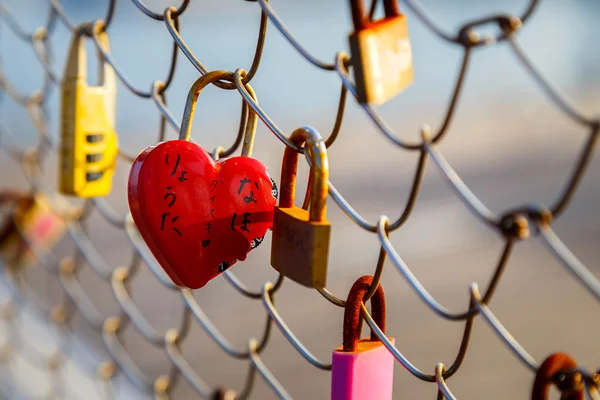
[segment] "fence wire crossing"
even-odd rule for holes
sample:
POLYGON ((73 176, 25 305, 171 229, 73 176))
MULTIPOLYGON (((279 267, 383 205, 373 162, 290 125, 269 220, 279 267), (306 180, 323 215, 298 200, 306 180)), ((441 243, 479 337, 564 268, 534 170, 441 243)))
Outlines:
MULTIPOLYGON (((446 112, 438 128, 422 127, 422 141, 408 142, 401 139, 372 106, 361 104, 364 111, 390 143, 401 150, 419 152, 420 156, 403 212, 393 220, 382 214, 377 221, 368 221, 355 211, 330 181, 329 188, 331 198, 357 226, 376 235, 382 245, 372 287, 365 300, 369 298, 380 279, 387 257, 422 301, 437 315, 448 320, 464 322, 464 332, 456 358, 450 366, 439 363, 425 372, 413 365, 379 328, 363 304, 362 317, 401 365, 417 379, 436 384, 437 398, 456 399, 447 381, 459 370, 466 353, 474 320, 478 315, 518 359, 535 374, 540 364, 512 336, 488 306, 516 243, 534 234, 540 236, 547 249, 582 286, 600 302, 600 281, 585 267, 552 230, 552 222, 566 210, 591 159, 600 128, 600 120, 588 117, 579 112, 531 62, 519 44, 518 33, 541 2, 531 0, 521 16, 494 15, 467 23, 456 32, 445 32, 416 0, 404 0, 404 4, 440 39, 463 50, 462 62, 446 112), (477 198, 439 151, 436 145, 448 134, 468 69, 473 48, 491 45, 507 41, 512 52, 552 103, 575 123, 588 128, 588 137, 561 192, 550 206, 535 204, 519 205, 498 216, 477 198), (428 158, 439 169, 456 195, 478 220, 503 237, 504 247, 485 292, 481 292, 477 283, 471 283, 469 308, 463 310, 450 310, 436 300, 419 281, 392 245, 388 237, 407 222, 417 199, 428 158), (477 30, 486 24, 497 27, 496 35, 481 35, 477 30)), ((49 249, 34 255, 48 273, 58 277, 64 291, 64 301, 52 308, 37 300, 23 272, 3 266, 2 276, 10 292, 10 301, 2 307, 2 325, 10 332, 18 332, 18 315, 25 306, 34 306, 56 330, 61 346, 51 358, 29 360, 51 377, 50 394, 62 399, 67 388, 60 376, 74 335, 70 323, 75 313, 80 313, 92 329, 101 333, 111 359, 88 371, 110 398, 119 387, 113 384, 119 372, 124 374, 139 391, 158 398, 167 398, 183 376, 202 398, 250 398, 257 373, 281 399, 293 398, 260 358, 274 325, 309 363, 322 370, 331 370, 331 363, 317 359, 295 335, 278 313, 273 300, 284 279, 282 275, 274 282, 265 282, 260 292, 250 291, 230 270, 223 273, 227 282, 247 298, 260 301, 266 310, 266 322, 262 337, 249 339, 246 347, 239 349, 229 342, 207 316, 189 289, 179 289, 169 280, 141 240, 130 214, 121 216, 101 198, 93 198, 60 214, 77 251, 70 257, 60 259, 49 249), (226 354, 249 362, 246 384, 240 392, 210 386, 193 369, 180 349, 195 319, 226 354), (182 325, 157 333, 131 299, 129 287, 140 267, 147 267, 166 288, 180 292, 185 310, 182 325), (105 262, 88 236, 87 218, 95 209, 114 227, 125 231, 133 248, 129 266, 114 268, 105 262), (121 340, 120 332, 130 322, 145 340, 165 351, 171 363, 170 372, 151 382, 138 368, 121 340), (123 312, 104 320, 79 282, 78 276, 87 266, 110 287, 123 312)), ((32 148, 20 149, 2 133, 2 150, 22 166, 32 191, 38 191, 43 174, 40 165, 48 154, 58 148, 48 133, 47 108, 50 91, 60 88, 61 80, 53 68, 50 38, 59 22, 72 31, 76 26, 58 0, 48 0, 48 14, 45 25, 30 33, 22 28, 17 15, 0 2, 1 21, 27 46, 32 47, 41 65, 44 78, 41 89, 30 94, 20 93, 0 70, 0 87, 4 96, 25 108, 39 135, 38 144, 32 148)), ((214 158, 228 156, 239 148, 250 107, 283 144, 303 153, 256 102, 246 88, 259 68, 269 22, 313 66, 337 75, 342 84, 335 126, 324 142, 327 147, 334 145, 341 127, 348 93, 356 98, 356 90, 348 72, 349 56, 340 51, 329 61, 320 60, 298 42, 267 0, 258 0, 255 5, 262 9, 254 58, 247 70, 237 68, 231 81, 218 81, 213 85, 225 90, 237 90, 244 100, 239 135, 229 148, 217 148, 214 158)), ((179 131, 180 123, 168 108, 166 96, 181 52, 201 75, 210 71, 186 44, 179 32, 179 19, 184 17, 190 1, 184 0, 178 8, 170 7, 161 12, 149 9, 141 0, 130 0, 142 13, 164 26, 173 39, 170 61, 164 79, 152 82, 151 90, 136 88, 99 40, 99 32, 109 31, 117 0, 108 0, 107 13, 89 24, 91 38, 124 87, 139 97, 153 100, 161 116, 157 140, 165 140, 167 124, 179 131)), ((577 369, 565 372, 562 378, 577 373, 582 379, 589 398, 600 399, 598 373, 577 369)), ((8 334, 2 348, 0 362, 11 363, 10 354, 24 348, 17 334, 8 334)), ((346 302, 324 289, 318 289, 324 299, 343 308, 346 302)), ((123 161, 132 163, 134 156, 119 152, 123 161)), ((370 15, 375 15, 379 1, 372 0, 370 15)))

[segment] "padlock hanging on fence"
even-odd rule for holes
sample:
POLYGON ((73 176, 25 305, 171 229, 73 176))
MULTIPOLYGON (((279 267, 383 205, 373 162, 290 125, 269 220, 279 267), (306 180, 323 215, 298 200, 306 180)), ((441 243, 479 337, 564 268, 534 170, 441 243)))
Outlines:
MULTIPOLYGON (((242 156, 225 158, 215 162, 208 153, 197 144, 189 141, 197 99, 203 88, 209 84, 224 79, 233 81, 233 73, 225 71, 212 71, 199 78, 192 86, 187 97, 179 139, 164 142, 148 147, 138 155, 131 168, 128 185, 128 200, 132 216, 142 237, 159 263, 176 285, 193 289, 200 288, 239 260, 245 260, 248 253, 262 242, 267 230, 271 228, 277 188, 267 173, 266 165, 250 157, 257 124, 257 116, 252 110, 246 125, 242 156)), ((249 92, 253 94, 252 87, 246 85, 249 92)))
POLYGON ((271 255, 271 266, 285 276, 302 285, 312 288, 324 288, 326 283, 331 225, 326 219, 326 201, 328 193, 328 160, 326 147, 318 133, 310 128, 300 128, 292 133, 290 140, 298 146, 304 146, 311 160, 310 185, 308 189, 310 198, 309 211, 295 205, 296 178, 299 154, 292 148, 286 146, 282 163, 279 204, 275 209, 273 220, 273 229, 271 255))
MULTIPOLYGON (((114 69, 98 54, 100 65, 100 86, 89 86, 87 79, 87 61, 84 38, 91 35, 92 29, 103 29, 103 24, 92 25, 87 23, 75 28, 65 68, 62 86, 61 123, 61 135, 59 157, 59 190, 64 194, 85 198, 105 196, 111 192, 118 151, 118 138, 114 129, 116 109, 116 81, 114 69)), ((107 32, 100 31, 98 35, 104 48, 109 49, 107 32)))
POLYGON ((371 21, 363 8, 362 0, 349 0, 354 28, 354 32, 349 37, 352 66, 354 73, 358 102, 363 103, 382 104, 406 89, 413 81, 412 49, 410 44, 407 19, 405 15, 399 12, 398 0, 383 0, 385 15, 384 19, 376 21, 371 21))
POLYGON ((5 191, 0 193, 0 206, 8 206, 0 224, 0 258, 11 268, 21 268, 37 263, 36 255, 44 255, 46 251, 57 243, 65 232, 66 227, 61 218, 52 207, 57 205, 44 195, 21 192, 5 191))
MULTIPOLYGON (((373 277, 367 275, 359 278, 353 285, 346 301, 343 329, 343 344, 332 353, 332 373, 331 400, 392 400, 393 382, 394 357, 372 331, 370 339, 359 339, 359 321, 362 301, 373 281, 373 277)), ((384 293, 382 287, 379 283, 371 301, 371 314, 381 331, 385 333, 386 311, 384 293)), ((390 342, 395 343, 394 338, 389 338, 390 342)))
POLYGON ((567 354, 563 353, 554 353, 547 357, 544 362, 540 365, 536 374, 531 394, 531 400, 547 400, 549 397, 550 388, 554 383, 561 394, 561 400, 584 400, 584 383, 581 373, 576 370, 578 366, 575 360, 567 354))

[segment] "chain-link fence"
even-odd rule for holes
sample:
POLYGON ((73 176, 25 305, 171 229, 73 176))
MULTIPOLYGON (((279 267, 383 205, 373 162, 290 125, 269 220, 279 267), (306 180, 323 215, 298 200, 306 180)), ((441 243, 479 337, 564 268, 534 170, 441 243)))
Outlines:
MULTIPOLYGON (((532 0, 521 15, 494 15, 464 24, 457 32, 447 32, 439 26, 417 0, 401 2, 415 17, 411 24, 422 24, 439 39, 462 51, 462 59, 447 109, 437 130, 423 125, 420 140, 408 141, 395 132, 372 106, 361 104, 362 109, 391 146, 400 154, 412 152, 419 156, 404 208, 398 217, 391 219, 384 215, 372 221, 359 214, 330 181, 328 201, 335 203, 356 226, 377 238, 381 249, 373 273, 375 285, 380 282, 386 260, 435 316, 465 325, 456 358, 445 365, 441 362, 422 371, 405 356, 402 345, 391 343, 362 305, 362 317, 395 358, 414 378, 435 384, 438 398, 455 399, 448 380, 458 372, 466 356, 475 319, 480 319, 533 374, 537 373, 540 363, 511 334, 489 306, 516 244, 537 235, 547 249, 591 296, 600 301, 600 281, 558 237, 551 225, 566 211, 591 160, 600 125, 600 121, 585 115, 569 102, 532 63, 519 44, 519 34, 541 2, 532 0), (555 107, 577 125, 587 129, 587 138, 560 193, 549 206, 538 204, 519 204, 498 215, 474 194, 440 151, 438 146, 449 134, 474 52, 503 42, 555 107), (481 223, 502 238, 502 251, 484 291, 475 283, 470 284, 467 308, 448 309, 428 291, 388 238, 407 223, 417 202, 427 161, 443 175, 459 200, 481 223), (481 29, 494 29, 494 34, 480 34, 481 29)), ((8 300, 2 307, 2 328, 5 335, 0 358, 6 367, 22 361, 49 380, 45 395, 55 398, 79 397, 91 398, 91 390, 110 398, 127 389, 130 396, 165 398, 175 395, 184 378, 195 393, 205 398, 251 398, 258 374, 279 398, 293 397, 277 379, 279 369, 271 369, 261 360, 273 330, 277 328, 308 364, 328 372, 332 363, 313 354, 279 313, 273 300, 285 281, 282 275, 252 290, 235 276, 235 267, 220 278, 251 302, 263 305, 266 320, 261 334, 244 333, 245 346, 235 345, 217 328, 217 316, 209 317, 210 302, 198 301, 193 290, 177 288, 166 276, 141 239, 129 213, 124 216, 106 199, 95 198, 77 203, 72 200, 55 213, 62 218, 69 237, 60 246, 75 245, 71 256, 62 257, 57 249, 32 247, 38 268, 13 268, 5 261, 2 271, 8 300), (193 367, 182 348, 198 323, 224 354, 249 365, 244 383, 212 385, 193 367), (163 313, 161 297, 179 294, 180 319, 168 321, 168 329, 157 329, 136 303, 132 294, 138 276, 149 270, 156 279, 150 295, 144 297, 154 312, 163 313), (91 222, 94 214, 129 240, 129 264, 118 268, 109 262, 109 249, 98 250, 93 234, 99 222, 91 222), (148 373, 129 350, 143 340, 167 354, 168 368, 159 367, 160 374, 148 373), (79 359, 87 332, 100 334, 108 360, 95 365, 79 359), (90 284, 90 271, 96 275, 95 285, 107 287, 116 300, 117 310, 103 311, 103 298, 93 298, 86 286, 90 284), (50 336, 58 343, 49 353, 39 349, 50 336), (123 339, 125 330, 137 331, 136 341, 123 339), (43 285, 53 278, 58 283, 49 290, 43 285), (31 322, 30 308, 43 319, 31 322), (77 387, 86 378, 92 386, 77 387), (83 328, 73 328, 78 318, 83 328)), ((50 195, 54 188, 46 179, 49 158, 58 147, 49 129, 48 100, 52 91, 60 88, 61 78, 53 66, 50 41, 59 23, 73 31, 77 26, 58 0, 49 0, 48 15, 44 25, 32 32, 22 29, 18 13, 12 13, 9 5, 1 4, 2 23, 28 48, 32 48, 42 67, 43 79, 41 89, 30 94, 20 93, 17 83, 0 73, 3 102, 10 100, 24 108, 33 123, 39 139, 35 145, 23 150, 18 134, 8 134, 6 123, 2 128, 2 151, 21 167, 30 191, 50 195)), ((261 0, 254 3, 240 2, 240 7, 255 7, 261 11, 254 57, 247 71, 238 68, 230 81, 215 82, 218 88, 239 93, 243 100, 239 132, 233 144, 212 153, 224 157, 239 149, 249 113, 252 109, 283 144, 301 151, 245 88, 258 71, 270 23, 309 64, 339 79, 342 85, 333 130, 322 142, 328 148, 334 148, 341 129, 347 97, 356 98, 356 89, 349 75, 349 55, 340 51, 330 60, 319 59, 299 42, 276 13, 276 4, 261 0)), ((187 61, 202 75, 219 64, 215 59, 205 66, 186 43, 179 27, 190 1, 159 11, 148 8, 141 0, 131 0, 138 10, 164 27, 173 40, 172 50, 161 49, 162 61, 170 65, 164 77, 143 88, 132 83, 129 75, 103 46, 97 33, 105 30, 110 35, 117 1, 110 0, 105 15, 90 23, 90 38, 106 62, 113 67, 122 86, 132 93, 155 104, 161 116, 156 139, 148 136, 138 149, 167 138, 168 126, 179 132, 180 123, 168 106, 167 97, 178 62, 187 61)), ((550 379, 562 391, 583 389, 590 398, 600 398, 598 373, 582 368, 564 370, 550 379)), ((319 288, 322 301, 344 308, 346 295, 319 288)), ((27 387, 27 373, 13 371, 12 382, 27 387)), ((118 163, 128 166, 135 157, 121 150, 118 163)), ((371 2, 370 17, 377 15, 379 1, 371 2)), ((207 359, 203 362, 218 365, 224 356, 207 359)), ((244 317, 240 317, 238 331, 244 331, 244 317)), ((6 384, 7 397, 17 396, 6 384)), ((298 364, 302 360, 289 358, 288 364, 298 364)), ((592 342, 590 352, 598 351, 592 342)), ((388 313, 395 313, 391 302, 388 313)), ((402 333, 388 332, 400 338, 402 333)))

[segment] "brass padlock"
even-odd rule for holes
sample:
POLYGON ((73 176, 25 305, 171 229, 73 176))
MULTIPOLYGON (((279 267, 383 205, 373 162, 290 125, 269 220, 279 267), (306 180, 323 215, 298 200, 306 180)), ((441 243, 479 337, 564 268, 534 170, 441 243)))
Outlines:
POLYGON ((271 257, 271 266, 285 276, 302 285, 313 288, 325 288, 326 280, 330 237, 331 225, 326 219, 326 201, 328 193, 328 161, 326 148, 318 133, 310 129, 300 128, 292 133, 290 140, 298 146, 304 145, 309 154, 312 165, 311 169, 310 200, 309 211, 294 205, 298 160, 298 154, 294 149, 286 147, 282 164, 279 205, 275 207, 273 218, 271 257))
POLYGON ((412 51, 409 39, 407 17, 400 13, 397 0, 383 0, 385 11, 385 18, 377 21, 371 21, 366 17, 363 9, 362 0, 350 0, 352 16, 355 31, 349 37, 352 67, 354 71, 358 101, 362 103, 382 104, 407 88, 413 81, 412 51))
MULTIPOLYGON (((87 64, 84 37, 90 34, 92 29, 101 29, 102 25, 97 24, 92 28, 91 24, 83 24, 75 29, 66 65, 62 86, 61 123, 61 140, 59 158, 60 167, 59 182, 60 193, 86 198, 108 195, 111 191, 118 150, 117 136, 114 129, 116 108, 116 83, 114 70, 108 63, 103 62, 100 54, 100 86, 90 86, 87 81, 87 64)), ((98 32, 103 48, 108 49, 108 38, 106 32, 98 32)))

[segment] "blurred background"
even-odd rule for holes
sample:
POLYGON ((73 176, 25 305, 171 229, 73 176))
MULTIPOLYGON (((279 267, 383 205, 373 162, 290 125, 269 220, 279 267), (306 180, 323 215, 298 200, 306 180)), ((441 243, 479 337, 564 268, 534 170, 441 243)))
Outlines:
MULTIPOLYGON (((534 201, 551 205, 561 192, 589 132, 566 117, 549 102, 505 43, 475 49, 455 117, 439 149, 474 193, 496 213, 534 201)), ((517 245, 490 307, 511 333, 539 362, 555 351, 569 352, 584 367, 597 368, 600 362, 598 304, 534 238, 517 245)), ((470 282, 476 281, 485 288, 504 246, 500 236, 480 223, 456 197, 433 163, 429 163, 413 216, 390 240, 424 286, 446 307, 458 311, 468 307, 470 282)), ((520 42, 532 61, 588 116, 598 115, 600 80, 600 3, 592 0, 544 0, 519 33, 520 42)), ((374 223, 382 213, 394 219, 404 210, 418 156, 394 146, 377 129, 351 97, 339 138, 329 151, 331 181, 359 213, 374 223)), ((312 125, 326 137, 334 124, 340 87, 337 74, 316 69, 299 55, 274 27, 269 25, 262 65, 252 83, 263 109, 288 134, 301 125, 312 125)), ((401 6, 408 16, 416 79, 410 88, 378 110, 403 140, 419 141, 419 129, 425 122, 435 129, 442 123, 460 66, 463 50, 435 36, 406 6, 401 6)), ((182 37, 208 69, 248 69, 254 52, 260 16, 259 4, 239 0, 193 1, 180 20, 182 37)), ((452 363, 459 346, 464 324, 440 319, 418 299, 391 262, 387 262, 382 281, 388 304, 388 335, 396 338, 396 346, 413 364, 431 374, 437 362, 452 363)), ((533 377, 481 319, 476 319, 471 343, 462 369, 447 382, 458 399, 528 398, 533 377)), ((109 32, 112 57, 137 88, 149 90, 153 81, 166 79, 173 42, 163 23, 147 18, 130 1, 119 1, 109 32)), ((352 28, 347 1, 273 0, 271 6, 308 51, 329 63, 340 49, 348 52, 347 37, 352 28)), ((318 293, 286 280, 277 295, 277 310, 296 335, 317 358, 329 363, 332 350, 341 344, 343 310, 327 302, 318 293)), ((595 156, 567 212, 552 225, 559 236, 594 274, 600 277, 600 160, 595 156)), ((327 214, 333 226, 327 289, 344 299, 356 277, 374 272, 379 250, 377 237, 358 228, 332 201, 327 214)), ((264 305, 241 296, 220 276, 194 295, 214 324, 238 349, 246 348, 248 338, 261 336, 265 316, 264 305)), ((261 359, 295 399, 323 399, 329 397, 330 373, 313 368, 275 328, 261 359)), ((192 135, 207 151, 232 143, 238 130, 240 95, 211 86, 200 94, 192 135)), ((181 349, 194 370, 213 387, 243 388, 249 362, 229 358, 195 321, 181 349)), ((101 335, 76 314, 73 323, 77 339, 64 375, 68 398, 105 398, 86 371, 108 358, 101 335)), ((123 152, 134 155, 157 140, 160 115, 152 101, 134 96, 120 84, 116 127, 123 152)), ((159 333, 179 325, 183 309, 181 295, 164 288, 146 268, 142 268, 131 284, 132 299, 159 333)), ((528 1, 422 0, 422 4, 446 32, 456 32, 465 22, 496 13, 521 15, 528 1)), ((29 44, 19 41, 3 22, 0 26, 0 55, 2 72, 24 94, 40 89, 44 73, 29 44)), ((0 367, 0 384, 10 399, 44 397, 49 386, 43 369, 32 367, 19 356, 0 367)), ((129 265, 132 250, 124 232, 111 226, 97 212, 91 218, 90 238, 99 254, 111 267, 129 265)), ((0 106, 1 141, 23 149, 35 145, 38 135, 23 108, 2 95, 0 106)), ((129 324, 123 334, 127 351, 150 382, 170 369, 164 349, 153 347, 129 324)), ((270 247, 264 244, 231 270, 255 292, 277 277, 269 264, 270 247)), ((19 321, 26 351, 52 352, 55 333, 46 323, 27 310, 19 321)), ((104 318, 120 314, 111 287, 85 267, 80 275, 83 287, 104 318)), ((168 107, 180 121, 188 90, 199 74, 181 53, 174 81, 168 92, 168 107)), ((44 24, 49 6, 44 0, 6 0, 2 3, 28 32, 44 24)), ((277 182, 284 145, 260 123, 253 155, 268 165, 277 182)), ((436 386, 419 381, 396 363, 394 398, 435 398, 436 386)), ((76 23, 105 17, 106 1, 62 0, 65 11, 76 23)), ((50 305, 62 300, 62 290, 56 279, 37 268, 27 274, 33 288, 50 305)), ((127 212, 126 187, 129 165, 121 160, 108 201, 120 214, 127 212)), ((28 188, 23 172, 4 154, 0 154, 0 188, 28 188)), ((71 33, 59 22, 51 40, 56 70, 60 76, 71 33)), ((118 375, 115 393, 118 399, 150 398, 118 375)), ((53 139, 58 139, 59 91, 52 91, 49 126, 53 139)), ((56 192, 56 157, 49 157, 44 164, 46 191, 56 192)), ((251 399, 277 398, 261 378, 257 378, 251 399)), ((188 383, 180 378, 172 398, 197 398, 188 383)), ((58 258, 72 254, 74 246, 68 236, 54 249, 58 258)), ((88 43, 90 77, 96 74, 94 46, 88 43)), ((152 10, 164 10, 169 1, 145 1, 152 10)), ((10 291, 0 286, 2 301, 10 299, 10 291)), ((305 183, 308 169, 303 168, 298 178, 305 183)))

